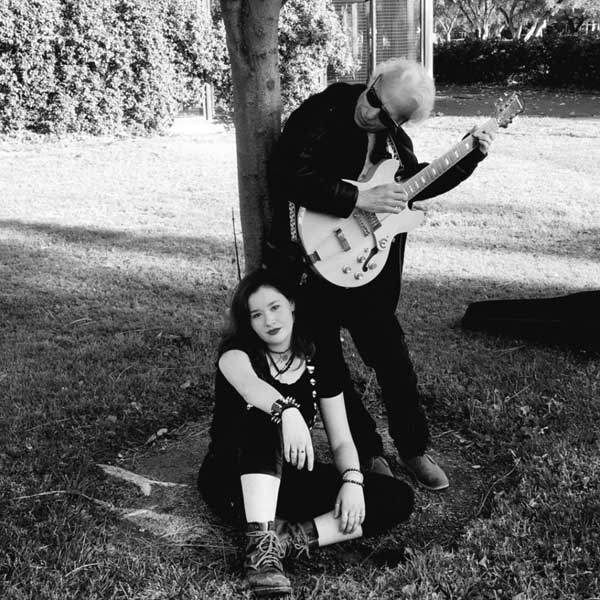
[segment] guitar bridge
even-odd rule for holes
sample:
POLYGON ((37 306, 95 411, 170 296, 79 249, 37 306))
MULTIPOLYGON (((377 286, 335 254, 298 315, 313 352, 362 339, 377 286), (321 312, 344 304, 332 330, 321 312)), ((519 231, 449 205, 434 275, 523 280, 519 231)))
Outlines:
POLYGON ((353 217, 357 222, 364 236, 366 237, 370 235, 380 227, 381 227, 381 223, 375 213, 370 213, 365 211, 359 210, 355 210, 353 213, 353 217))

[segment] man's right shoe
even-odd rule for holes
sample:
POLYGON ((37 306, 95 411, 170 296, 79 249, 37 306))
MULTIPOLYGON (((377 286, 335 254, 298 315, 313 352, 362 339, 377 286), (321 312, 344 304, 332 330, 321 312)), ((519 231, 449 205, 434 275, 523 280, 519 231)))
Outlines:
POLYGON ((424 454, 408 459, 399 458, 399 464, 403 467, 422 485, 426 488, 433 491, 439 491, 449 487, 449 481, 446 475, 442 469, 429 454, 424 454))
POLYGON ((283 556, 283 549, 275 531, 273 521, 267 523, 249 522, 246 534, 247 542, 244 569, 246 580, 252 592, 258 597, 291 595, 292 588, 289 580, 283 571, 281 560, 283 556))

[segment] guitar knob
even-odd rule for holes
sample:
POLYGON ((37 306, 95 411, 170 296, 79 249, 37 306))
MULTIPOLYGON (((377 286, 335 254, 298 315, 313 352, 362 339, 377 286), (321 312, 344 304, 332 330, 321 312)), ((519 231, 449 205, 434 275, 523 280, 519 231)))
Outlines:
POLYGON ((345 274, 346 274, 350 273, 352 269, 351 268, 350 266, 345 266, 342 268, 342 272, 345 274))
POLYGON ((375 263, 371 263, 368 265, 368 269, 372 270, 377 268, 377 264, 375 263))
POLYGON ((355 273, 354 278, 357 280, 359 280, 363 278, 364 277, 363 273, 357 272, 359 273, 355 273))
POLYGON ((380 248, 385 248, 387 245, 387 239, 384 238, 379 241, 379 244, 380 248))
POLYGON ((363 263, 366 259, 367 258, 363 255, 362 255, 358 257, 357 260, 358 263, 363 263))

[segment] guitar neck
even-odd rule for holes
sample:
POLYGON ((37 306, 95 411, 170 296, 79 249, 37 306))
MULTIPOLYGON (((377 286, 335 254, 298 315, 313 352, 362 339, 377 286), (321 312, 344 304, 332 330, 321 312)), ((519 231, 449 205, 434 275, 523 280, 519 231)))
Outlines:
MULTIPOLYGON (((470 134, 444 154, 433 161, 426 167, 407 180, 402 181, 404 188, 407 192, 409 201, 417 195, 476 148, 478 144, 473 136, 470 134)), ((491 118, 480 128, 489 131, 495 131, 497 127, 496 119, 491 118)))

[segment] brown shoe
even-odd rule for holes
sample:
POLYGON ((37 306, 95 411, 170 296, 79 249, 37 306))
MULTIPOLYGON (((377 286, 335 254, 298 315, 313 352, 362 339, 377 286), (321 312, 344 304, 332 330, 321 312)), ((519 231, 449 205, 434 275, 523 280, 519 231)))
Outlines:
POLYGON ((273 522, 263 523, 248 523, 246 535, 247 539, 246 554, 244 565, 246 580, 252 592, 258 597, 291 595, 292 591, 290 582, 284 573, 281 561, 283 554, 283 549, 275 532, 273 522))
POLYGON ((363 472, 369 472, 387 476, 394 477, 394 475, 391 469, 387 460, 382 456, 374 456, 361 466, 363 472))
POLYGON ((280 519, 276 519, 275 524, 275 529, 282 548, 282 558, 299 558, 303 555, 308 558, 310 557, 310 551, 318 548, 318 533, 313 519, 304 523, 295 523, 280 519))
POLYGON ((424 454, 408 459, 399 458, 399 464, 403 467, 422 485, 426 488, 433 491, 439 491, 449 487, 449 481, 446 475, 440 466, 428 454, 424 454))

